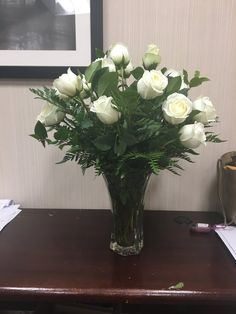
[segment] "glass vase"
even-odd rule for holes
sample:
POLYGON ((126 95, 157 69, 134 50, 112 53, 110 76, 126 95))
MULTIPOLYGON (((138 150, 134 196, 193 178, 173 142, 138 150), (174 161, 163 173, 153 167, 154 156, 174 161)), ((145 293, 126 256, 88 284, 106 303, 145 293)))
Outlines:
POLYGON ((143 247, 143 221, 144 199, 145 192, 150 175, 142 171, 134 171, 136 172, 129 173, 124 176, 120 177, 112 173, 106 174, 103 175, 109 192, 112 206, 112 227, 110 249, 122 256, 134 255, 138 255, 143 247))

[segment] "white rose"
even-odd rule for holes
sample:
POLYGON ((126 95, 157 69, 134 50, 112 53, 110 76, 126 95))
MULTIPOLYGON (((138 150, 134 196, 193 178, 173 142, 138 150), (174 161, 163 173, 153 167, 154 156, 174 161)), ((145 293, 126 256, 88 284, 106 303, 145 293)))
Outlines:
POLYGON ((182 94, 177 93, 173 93, 167 97, 167 100, 163 103, 162 108, 165 120, 171 124, 176 125, 174 124, 179 124, 185 121, 185 120, 191 112, 192 110, 192 102, 187 97, 182 94))
POLYGON ((177 71, 173 69, 168 69, 164 74, 169 77, 176 77, 181 76, 182 82, 181 87, 180 85, 180 90, 189 88, 189 87, 184 81, 183 73, 179 71, 177 71))
POLYGON ((200 97, 194 101, 193 104, 193 109, 196 110, 200 111, 201 112, 194 116, 194 118, 195 120, 204 124, 208 124, 207 123, 216 121, 216 117, 217 117, 215 108, 214 107, 212 103, 208 97, 200 97))
POLYGON ((46 103, 45 103, 40 114, 38 115, 37 120, 39 121, 46 126, 51 126, 60 123, 64 118, 66 113, 59 111, 58 107, 48 102, 46 103))
POLYGON ((147 46, 149 47, 148 48, 144 55, 142 61, 143 59, 143 65, 146 70, 148 70, 155 69, 156 67, 160 62, 160 56, 159 49, 155 44, 151 44, 147 46))
POLYGON ((138 93, 140 94, 142 98, 147 99, 152 99, 163 94, 164 90, 168 84, 168 80, 166 76, 163 75, 161 71, 152 70, 150 71, 145 70, 143 74, 142 78, 138 81, 137 86, 138 93))
POLYGON ((81 77, 76 75, 72 72, 70 68, 67 71, 67 73, 61 75, 58 79, 54 80, 53 85, 60 93, 69 96, 74 96, 79 90, 79 93, 82 89, 82 82, 81 77))
POLYGON ((130 59, 129 52, 127 48, 127 47, 120 43, 117 43, 110 48, 109 52, 108 57, 110 57, 116 65, 126 65, 129 63, 130 59))
POLYGON ((68 96, 60 93, 59 90, 54 87, 51 89, 54 89, 56 93, 56 95, 60 97, 60 98, 64 100, 68 99, 68 96))
POLYGON ((112 103, 112 97, 102 96, 95 101, 94 101, 90 110, 93 112, 95 112, 100 121, 101 121, 105 124, 112 124, 118 121, 120 116, 120 113, 116 110, 116 106, 112 103))
POLYGON ((186 125, 181 128, 179 132, 180 134, 180 140, 183 145, 188 148, 193 148, 193 149, 197 148, 200 144, 202 144, 206 145, 206 136, 204 132, 204 126, 202 123, 196 122, 193 124, 186 125))

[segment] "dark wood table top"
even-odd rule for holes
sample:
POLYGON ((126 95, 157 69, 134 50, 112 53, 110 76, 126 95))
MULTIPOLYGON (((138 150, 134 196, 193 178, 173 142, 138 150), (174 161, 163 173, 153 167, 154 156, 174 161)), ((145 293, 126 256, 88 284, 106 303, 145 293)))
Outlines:
POLYGON ((235 261, 223 243, 213 231, 209 234, 195 234, 190 232, 187 224, 176 223, 175 218, 181 215, 190 219, 195 222, 220 222, 220 217, 214 213, 159 211, 145 211, 144 228, 144 248, 139 256, 123 257, 117 255, 109 249, 111 216, 109 211, 101 210, 80 210, 24 209, 0 234, 0 301, 30 301, 39 300, 47 302, 64 301, 144 303, 192 304, 200 302, 207 304, 236 304, 236 272, 235 261), (182 290, 170 290, 169 287, 174 285, 181 281, 185 284, 182 290))

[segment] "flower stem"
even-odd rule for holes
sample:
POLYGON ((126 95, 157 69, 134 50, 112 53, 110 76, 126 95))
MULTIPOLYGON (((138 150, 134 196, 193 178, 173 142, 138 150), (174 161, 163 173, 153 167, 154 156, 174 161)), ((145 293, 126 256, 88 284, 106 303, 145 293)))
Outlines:
POLYGON ((83 107, 90 116, 90 111, 86 104, 84 102, 82 98, 78 95, 76 98, 77 98, 83 107))
POLYGON ((125 83, 124 72, 124 68, 122 65, 121 70, 121 83, 122 91, 126 90, 125 89, 126 81, 125 83))

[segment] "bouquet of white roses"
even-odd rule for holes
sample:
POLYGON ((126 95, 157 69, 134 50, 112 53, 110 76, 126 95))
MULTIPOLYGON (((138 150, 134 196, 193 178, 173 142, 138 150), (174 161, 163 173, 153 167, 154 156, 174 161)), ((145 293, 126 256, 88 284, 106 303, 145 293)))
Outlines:
POLYGON ((115 44, 105 53, 97 49, 97 59, 88 66, 84 73, 73 73, 70 68, 66 73, 55 79, 51 88, 31 89, 39 98, 46 101, 37 119, 33 136, 43 144, 55 145, 66 150, 65 155, 62 161, 74 160, 81 165, 83 171, 89 167, 94 166, 97 174, 113 172, 120 177, 138 169, 143 169, 147 174, 156 173, 163 169, 168 169, 177 174, 176 169, 182 169, 178 162, 182 159, 191 161, 190 155, 197 155, 195 149, 201 144, 205 145, 207 141, 220 142, 219 137, 208 129, 217 118, 216 111, 212 103, 208 97, 200 97, 193 101, 188 97, 189 90, 201 84, 209 79, 200 76, 200 72, 196 71, 193 77, 189 80, 187 70, 181 72, 168 68, 156 69, 160 62, 159 50, 155 44, 150 44, 142 60, 142 66, 133 68, 128 50, 123 44, 115 44))

